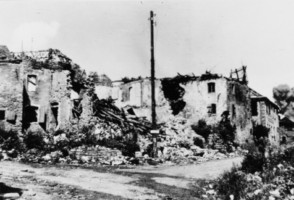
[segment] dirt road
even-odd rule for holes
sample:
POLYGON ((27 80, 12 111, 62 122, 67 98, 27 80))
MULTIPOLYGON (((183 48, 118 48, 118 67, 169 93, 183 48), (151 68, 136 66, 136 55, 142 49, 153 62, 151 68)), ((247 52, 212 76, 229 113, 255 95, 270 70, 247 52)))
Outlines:
POLYGON ((87 169, 75 168, 67 166, 61 167, 53 167, 43 166, 33 167, 29 165, 21 164, 16 162, 0 161, 0 189, 7 186, 11 191, 21 189, 23 192, 20 199, 34 200, 77 199, 170 199, 197 199, 191 187, 198 179, 214 178, 224 171, 232 167, 233 163, 240 163, 241 158, 234 158, 220 161, 213 161, 197 165, 183 166, 162 166, 156 167, 152 166, 142 167, 138 167, 131 169, 122 169, 104 168, 100 167, 96 169, 87 169))

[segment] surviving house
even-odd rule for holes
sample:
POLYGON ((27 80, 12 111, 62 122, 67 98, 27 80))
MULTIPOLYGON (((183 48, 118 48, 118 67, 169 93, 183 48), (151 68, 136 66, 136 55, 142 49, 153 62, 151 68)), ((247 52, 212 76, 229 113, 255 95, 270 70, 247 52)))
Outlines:
POLYGON ((280 138, 278 130, 279 126, 279 118, 278 113, 279 107, 274 103, 267 98, 267 97, 263 96, 255 91, 251 89, 251 109, 253 124, 256 125, 262 125, 268 128, 269 130, 269 137, 268 137, 271 144, 279 145, 280 141, 280 138))
POLYGON ((46 131, 52 131, 69 126, 70 121, 72 122, 76 119, 81 117, 82 109, 82 88, 75 86, 74 81, 74 68, 76 65, 72 63, 70 59, 57 50, 52 50, 21 53, 10 53, 6 46, 1 46, 0 51, 0 76, 1 80, 0 89, 0 120, 1 128, 8 130, 14 130, 20 133, 31 128, 41 128, 46 131))

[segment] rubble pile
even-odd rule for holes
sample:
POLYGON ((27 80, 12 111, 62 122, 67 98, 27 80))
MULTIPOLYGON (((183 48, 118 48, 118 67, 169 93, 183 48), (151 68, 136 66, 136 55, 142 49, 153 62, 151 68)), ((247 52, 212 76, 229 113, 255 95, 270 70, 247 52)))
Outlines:
POLYGON ((221 159, 229 157, 235 157, 238 153, 225 154, 218 151, 220 150, 207 149, 203 148, 205 146, 200 147, 194 144, 195 139, 201 140, 204 145, 205 141, 204 138, 196 133, 192 130, 190 125, 185 118, 178 116, 172 118, 165 124, 164 124, 161 130, 163 134, 160 139, 161 140, 158 144, 159 149, 158 152, 158 158, 164 161, 171 161, 175 163, 185 164, 186 163, 199 163, 211 160, 221 159))
POLYGON ((98 118, 108 122, 117 124, 118 126, 117 127, 121 128, 124 133, 131 132, 129 131, 135 132, 138 134, 148 134, 151 128, 151 123, 145 118, 127 114, 122 110, 121 110, 114 105, 114 100, 112 99, 101 99, 101 100, 97 98, 93 102, 93 106, 94 116, 98 117, 98 118))
POLYGON ((134 164, 136 159, 127 156, 123 156, 121 151, 116 149, 112 149, 105 147, 96 145, 98 146, 92 147, 82 146, 75 148, 71 149, 70 152, 64 152, 59 150, 46 153, 37 149, 31 149, 27 152, 19 155, 15 154, 15 150, 6 151, 4 150, 0 150, 0 160, 14 160, 18 161, 35 163, 46 164, 57 164, 82 165, 105 165, 114 166, 130 164, 134 164))

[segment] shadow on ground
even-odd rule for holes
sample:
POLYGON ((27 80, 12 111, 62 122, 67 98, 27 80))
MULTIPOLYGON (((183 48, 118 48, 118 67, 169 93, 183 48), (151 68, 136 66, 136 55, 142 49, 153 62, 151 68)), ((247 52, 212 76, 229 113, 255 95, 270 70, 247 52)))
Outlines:
MULTIPOLYGON (((5 183, 1 182, 0 183, 0 194, 11 193, 17 193, 21 196, 23 192, 24 191, 20 188, 11 187, 6 185, 5 183)), ((4 198, 0 196, 0 200, 4 199, 4 198)))

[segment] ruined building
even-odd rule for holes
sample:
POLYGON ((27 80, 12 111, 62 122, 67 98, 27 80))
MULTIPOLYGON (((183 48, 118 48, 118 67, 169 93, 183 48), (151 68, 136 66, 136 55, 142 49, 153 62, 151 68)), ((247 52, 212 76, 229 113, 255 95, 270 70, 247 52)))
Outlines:
POLYGON ((0 120, 1 128, 7 130, 13 130, 21 133, 29 129, 41 129, 49 132, 64 128, 81 116, 82 110, 82 102, 83 87, 77 87, 74 81, 75 76, 74 67, 78 68, 70 59, 57 50, 50 50, 34 52, 10 53, 6 46, 0 46, 0 77, 1 81, 0 88, 0 120))
MULTIPOLYGON (((232 73, 229 78, 216 74, 212 74, 208 72, 200 76, 190 75, 185 76, 181 75, 171 78, 156 79, 155 83, 156 103, 157 105, 156 110, 158 123, 165 122, 172 116, 180 115, 187 119, 190 124, 197 123, 200 119, 204 119, 209 124, 214 124, 220 121, 225 117, 229 118, 231 122, 236 128, 236 139, 241 144, 251 137, 253 125, 259 123, 271 127, 271 141, 278 141, 277 130, 278 121, 277 114, 277 106, 266 98, 261 96, 253 97, 251 90, 247 85, 246 68, 244 68, 244 74, 232 73), (259 107, 258 118, 254 110, 252 110, 251 101, 255 104, 258 103, 259 107), (265 114, 264 109, 269 110, 271 114, 265 114)), ((127 111, 133 112, 138 116, 145 116, 150 119, 151 113, 151 86, 150 79, 146 78, 126 82, 119 81, 113 82, 112 98, 116 100, 117 106, 123 108, 127 111)))

